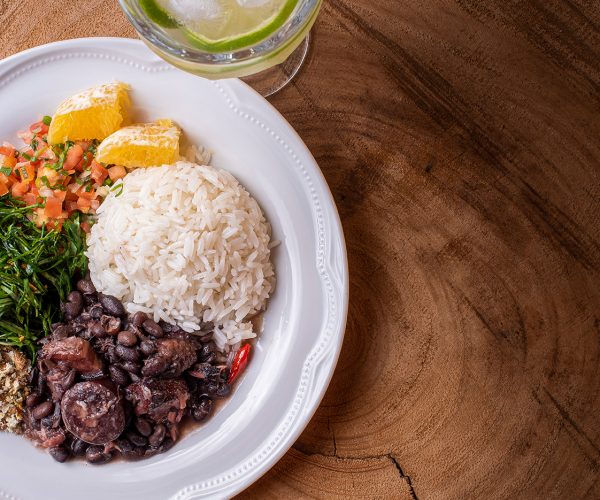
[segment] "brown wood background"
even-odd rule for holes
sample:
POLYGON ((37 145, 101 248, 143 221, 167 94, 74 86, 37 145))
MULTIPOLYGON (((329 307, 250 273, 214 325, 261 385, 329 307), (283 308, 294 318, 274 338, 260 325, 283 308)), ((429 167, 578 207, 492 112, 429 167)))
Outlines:
MULTIPOLYGON (((548 498, 564 499, 599 498, 600 434, 600 224, 600 8, 597 0, 328 0, 317 23, 311 59, 295 83, 272 100, 313 151, 335 195, 346 232, 351 272, 351 301, 346 340, 336 374, 321 407, 300 439, 275 468, 240 497, 244 498, 349 497, 444 499, 548 498)), ((114 0, 0 0, 0 55, 5 56, 34 45, 77 36, 134 36, 114 0)))

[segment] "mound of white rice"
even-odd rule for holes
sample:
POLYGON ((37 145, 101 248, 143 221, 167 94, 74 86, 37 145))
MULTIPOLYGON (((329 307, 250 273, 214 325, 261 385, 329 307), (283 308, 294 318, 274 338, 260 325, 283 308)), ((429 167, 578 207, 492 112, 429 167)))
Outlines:
POLYGON ((211 167, 180 161, 176 165, 136 170, 126 176, 121 195, 115 188, 98 209, 98 219, 89 236, 87 253, 92 281, 98 290, 121 299, 129 313, 144 311, 159 320, 177 324, 187 331, 199 330, 202 322, 213 322, 215 326, 215 342, 224 352, 241 341, 255 336, 248 318, 265 308, 267 299, 274 285, 274 273, 270 258, 270 229, 257 203, 230 173, 211 167))

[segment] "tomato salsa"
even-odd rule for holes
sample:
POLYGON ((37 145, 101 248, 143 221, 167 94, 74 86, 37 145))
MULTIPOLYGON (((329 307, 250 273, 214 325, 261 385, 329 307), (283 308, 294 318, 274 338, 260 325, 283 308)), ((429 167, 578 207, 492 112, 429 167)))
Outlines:
MULTIPOLYGON (((33 221, 39 226, 45 225, 49 229, 61 230, 63 222, 76 210, 84 214, 94 214, 103 198, 107 195, 110 189, 122 189, 121 185, 112 186, 127 174, 123 166, 111 166, 107 168, 94 159, 98 141, 68 141, 61 144, 50 146, 47 141, 47 136, 52 117, 46 116, 42 120, 31 125, 27 131, 20 132, 19 136, 26 145, 19 150, 7 142, 0 146, 0 197, 8 194, 34 208, 32 212, 33 221)), ((89 232, 89 224, 83 221, 82 227, 89 232)))

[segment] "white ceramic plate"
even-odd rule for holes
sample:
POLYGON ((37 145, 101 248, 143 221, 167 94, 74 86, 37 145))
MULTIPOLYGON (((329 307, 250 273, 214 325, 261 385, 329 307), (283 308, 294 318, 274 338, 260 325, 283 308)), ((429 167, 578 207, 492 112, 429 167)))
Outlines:
POLYGON ((228 497, 244 489, 268 470, 293 444, 315 411, 332 376, 343 339, 348 301, 348 271, 343 234, 333 199, 317 164, 297 134, 269 103, 238 80, 212 82, 175 70, 155 57, 141 42, 124 39, 80 39, 37 47, 0 62, 0 140, 17 141, 15 132, 52 112, 64 97, 89 86, 117 79, 131 84, 136 120, 170 117, 178 122, 191 142, 203 144, 213 152, 213 164, 231 171, 258 200, 282 245, 273 252, 278 282, 265 317, 264 330, 247 371, 229 399, 207 423, 181 439, 171 451, 141 462, 117 462, 95 467, 79 461, 57 464, 48 454, 33 447, 25 438, 0 433, 0 497, 25 500, 54 499, 183 499, 205 497, 228 497))

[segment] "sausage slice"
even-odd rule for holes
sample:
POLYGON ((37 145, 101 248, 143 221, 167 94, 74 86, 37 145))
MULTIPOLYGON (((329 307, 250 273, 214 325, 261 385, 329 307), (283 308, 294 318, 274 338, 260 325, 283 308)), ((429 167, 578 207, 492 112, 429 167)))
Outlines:
POLYGON ((102 445, 114 440, 122 433, 125 427, 125 416, 122 403, 114 392, 98 382, 80 382, 67 390, 61 402, 62 417, 67 430, 80 439, 91 444, 102 445))

